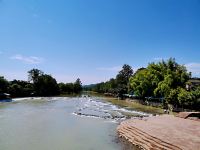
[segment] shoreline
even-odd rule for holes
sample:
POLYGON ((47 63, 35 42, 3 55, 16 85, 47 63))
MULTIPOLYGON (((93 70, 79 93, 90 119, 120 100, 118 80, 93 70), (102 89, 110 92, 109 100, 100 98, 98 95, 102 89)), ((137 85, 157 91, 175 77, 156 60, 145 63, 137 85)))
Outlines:
MULTIPOLYGON (((164 109, 157 107, 149 106, 141 104, 138 102, 131 100, 128 99, 124 100, 118 100, 117 98, 111 97, 103 97, 106 101, 110 102, 115 105, 125 108, 129 110, 134 110, 144 112, 144 113, 148 113, 158 115, 164 114, 164 109)), ((170 113, 172 113, 171 111, 170 113)))
POLYGON ((145 117, 147 118, 139 119, 131 119, 121 122, 121 123, 117 128, 117 132, 120 139, 127 141, 128 145, 129 144, 137 146, 147 150, 154 149, 163 149, 186 150, 197 150, 200 146, 200 122, 192 120, 176 117, 172 115, 160 115, 162 116, 145 117))
POLYGON ((118 137, 118 141, 122 147, 122 150, 141 150, 141 148, 139 146, 135 145, 134 145, 130 142, 124 138, 118 136, 117 139, 118 137))

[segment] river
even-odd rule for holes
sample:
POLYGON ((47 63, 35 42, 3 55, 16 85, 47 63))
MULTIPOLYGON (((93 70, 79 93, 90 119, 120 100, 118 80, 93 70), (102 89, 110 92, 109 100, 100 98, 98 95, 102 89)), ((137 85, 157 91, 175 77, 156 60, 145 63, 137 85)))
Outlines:
POLYGON ((4 103, 0 103, 0 149, 5 150, 123 150, 122 145, 117 140, 116 128, 120 121, 126 118, 126 113, 131 113, 141 115, 147 115, 140 112, 131 111, 118 107, 99 98, 77 98, 57 97, 52 98, 39 98, 17 99, 13 102, 4 103))

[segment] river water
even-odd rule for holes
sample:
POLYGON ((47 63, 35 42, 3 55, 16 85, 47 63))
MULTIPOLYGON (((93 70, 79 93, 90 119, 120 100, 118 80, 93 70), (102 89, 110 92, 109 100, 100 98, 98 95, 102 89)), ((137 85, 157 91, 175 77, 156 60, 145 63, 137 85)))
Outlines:
POLYGON ((64 98, 59 97, 55 98, 45 98, 23 99, 17 99, 13 102, 5 103, 0 103, 0 149, 3 150, 122 150, 122 145, 117 142, 116 128, 120 121, 126 118, 126 113, 131 113, 141 115, 147 115, 140 112, 130 111, 113 105, 99 98, 64 98))

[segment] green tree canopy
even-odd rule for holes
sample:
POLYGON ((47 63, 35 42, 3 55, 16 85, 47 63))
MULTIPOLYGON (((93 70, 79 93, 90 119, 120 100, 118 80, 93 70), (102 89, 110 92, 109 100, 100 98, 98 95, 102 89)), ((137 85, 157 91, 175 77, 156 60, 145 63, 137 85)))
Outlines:
POLYGON ((123 84, 127 86, 128 82, 129 82, 129 78, 133 75, 133 71, 132 67, 126 64, 124 64, 121 71, 120 70, 116 77, 117 83, 118 84, 123 84))
POLYGON ((38 69, 33 68, 32 70, 28 71, 28 80, 29 82, 33 81, 31 82, 36 83, 37 82, 39 77, 44 74, 43 71, 42 71, 38 69))
POLYGON ((190 73, 187 72, 186 67, 177 63, 174 58, 170 58, 170 59, 166 61, 162 60, 161 62, 155 63, 150 63, 146 69, 141 69, 143 70, 139 71, 130 78, 130 86, 133 91, 138 95, 143 97, 148 96, 164 97, 167 102, 170 103, 175 104, 178 100, 178 94, 180 90, 180 88, 185 88, 186 84, 190 77, 190 73))
POLYGON ((32 81, 33 83, 34 90, 34 94, 40 96, 51 96, 59 94, 59 87, 57 83, 56 79, 55 79, 50 75, 44 74, 43 71, 42 71, 38 69, 33 69, 29 71, 28 72, 28 77, 29 81, 32 81))
POLYGON ((8 90, 9 82, 2 76, 0 76, 0 92, 7 92, 8 90))
POLYGON ((132 67, 126 64, 124 64, 121 71, 120 70, 116 77, 116 82, 117 86, 116 91, 117 91, 119 98, 120 96, 122 100, 123 99, 123 95, 128 93, 129 82, 129 78, 133 75, 133 71, 132 67))
POLYGON ((38 78, 36 83, 35 84, 35 90, 37 95, 42 96, 51 96, 59 94, 59 87, 57 83, 56 79, 54 79, 51 75, 43 74, 44 75, 40 75, 38 78))
POLYGON ((33 85, 30 83, 26 81, 18 80, 12 80, 14 81, 10 81, 9 90, 8 90, 12 97, 20 97, 31 96, 31 92, 32 93, 34 89, 33 90, 33 85))
POLYGON ((132 77, 130 79, 130 87, 134 93, 136 95, 140 97, 151 96, 153 92, 152 91, 152 87, 151 76, 149 76, 149 73, 147 69, 143 69, 136 72, 138 73, 136 74, 132 77))
POLYGON ((74 86, 74 93, 80 93, 82 89, 82 84, 80 79, 79 78, 75 81, 74 86))

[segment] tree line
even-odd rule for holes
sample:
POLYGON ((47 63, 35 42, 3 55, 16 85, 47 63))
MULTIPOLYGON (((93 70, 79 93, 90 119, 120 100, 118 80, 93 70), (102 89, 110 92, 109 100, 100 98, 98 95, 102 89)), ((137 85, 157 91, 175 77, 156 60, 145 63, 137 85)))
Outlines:
POLYGON ((3 76, 0 76, 0 93, 7 93, 11 94, 12 97, 19 97, 38 96, 53 96, 63 94, 77 94, 81 92, 82 90, 82 84, 80 79, 79 78, 73 83, 57 83, 56 79, 51 76, 52 75, 44 74, 44 72, 38 69, 33 69, 29 71, 28 72, 28 81, 16 80, 10 81, 6 80, 3 76))
POLYGON ((95 92, 109 94, 113 96, 118 96, 122 98, 124 93, 125 95, 129 90, 129 80, 132 75, 133 75, 133 71, 132 67, 126 64, 122 67, 122 69, 116 76, 116 78, 112 78, 108 81, 107 82, 103 82, 99 83, 84 87, 84 90, 93 91, 95 92))
POLYGON ((123 100, 124 96, 129 94, 144 101, 147 100, 156 100, 163 103, 163 106, 170 104, 177 108, 200 109, 200 86, 192 86, 190 80, 191 76, 191 72, 188 72, 185 66, 177 63, 173 57, 165 61, 163 60, 157 63, 153 62, 148 64, 147 68, 140 68, 134 73, 132 67, 126 64, 123 66, 121 71, 117 74, 115 78, 113 78, 106 82, 102 82, 97 84, 86 87, 86 90, 89 90, 101 93, 105 93, 105 94, 119 97, 123 100))

